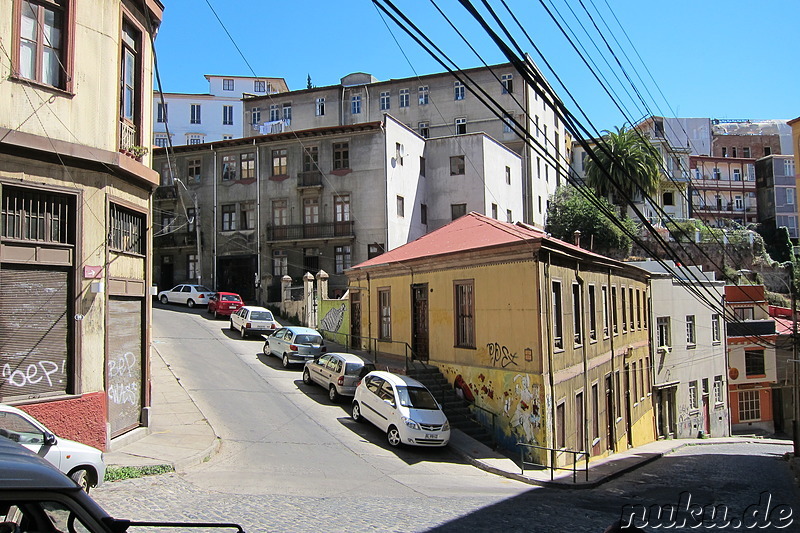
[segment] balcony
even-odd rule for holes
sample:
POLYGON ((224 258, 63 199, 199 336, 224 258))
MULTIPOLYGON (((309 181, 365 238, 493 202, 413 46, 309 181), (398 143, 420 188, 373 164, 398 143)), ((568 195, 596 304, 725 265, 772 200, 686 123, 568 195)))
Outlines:
POLYGON ((344 222, 338 222, 277 226, 271 226, 267 227, 267 241, 295 241, 315 239, 348 238, 354 238, 353 221, 346 221, 344 222))
POLYGON ((176 185, 162 185, 155 189, 154 198, 155 200, 159 200, 174 199, 178 198, 178 193, 176 185))
POLYGON ((305 172, 298 172, 298 187, 323 187, 323 174, 319 171, 309 171, 305 172))
POLYGON ((131 123, 121 119, 120 124, 120 132, 119 141, 120 143, 119 150, 128 153, 137 143, 136 126, 131 123))

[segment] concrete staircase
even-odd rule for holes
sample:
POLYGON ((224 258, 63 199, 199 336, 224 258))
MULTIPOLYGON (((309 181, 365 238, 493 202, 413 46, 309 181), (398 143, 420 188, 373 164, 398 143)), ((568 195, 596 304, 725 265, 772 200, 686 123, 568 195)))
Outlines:
POLYGON ((418 361, 413 361, 405 374, 421 382, 427 387, 441 405, 452 427, 458 429, 474 439, 493 449, 496 447, 491 434, 474 418, 466 401, 458 397, 453 389, 437 367, 425 364, 418 361))

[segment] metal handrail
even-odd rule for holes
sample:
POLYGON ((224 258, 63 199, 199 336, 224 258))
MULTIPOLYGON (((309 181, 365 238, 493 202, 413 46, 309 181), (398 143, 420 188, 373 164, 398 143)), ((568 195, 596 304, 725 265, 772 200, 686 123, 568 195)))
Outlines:
POLYGON ((407 372, 411 366, 411 362, 414 361, 426 367, 429 366, 424 362, 416 357, 412 348, 407 342, 385 339, 381 339, 359 335, 355 336, 348 333, 319 329, 320 333, 326 338, 335 342, 339 342, 338 337, 345 337, 345 346, 351 347, 353 336, 359 339, 359 345, 363 345, 363 341, 366 341, 366 350, 359 348, 359 350, 373 355, 373 363, 377 365, 379 355, 382 353, 404 358, 404 370, 407 372), (381 352, 378 348, 379 343, 403 344, 403 356, 392 352, 381 352))
MULTIPOLYGON (((472 403, 468 406, 471 408, 473 407, 490 415, 491 415, 491 436, 493 447, 497 447, 497 442, 495 438, 496 432, 496 419, 498 415, 492 411, 476 404, 472 403)), ((475 421, 482 426, 478 420, 475 421)))
POLYGON ((517 445, 523 447, 546 450, 550 451, 550 465, 535 463, 529 461, 525 461, 524 449, 520 449, 520 461, 521 473, 524 474, 525 469, 525 465, 546 467, 550 469, 551 482, 554 478, 554 470, 572 470, 573 476, 573 483, 577 483, 577 463, 582 455, 585 459, 585 478, 588 483, 589 477, 589 454, 585 451, 577 451, 561 448, 554 448, 518 442, 517 445), (558 467, 556 462, 557 456, 564 453, 570 454, 574 455, 571 468, 558 467))

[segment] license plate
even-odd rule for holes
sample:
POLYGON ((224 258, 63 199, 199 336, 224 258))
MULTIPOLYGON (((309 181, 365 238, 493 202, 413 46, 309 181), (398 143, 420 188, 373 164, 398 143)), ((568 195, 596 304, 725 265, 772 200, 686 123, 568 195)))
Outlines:
POLYGON ((425 434, 425 439, 436 439, 439 437, 438 434, 425 434))

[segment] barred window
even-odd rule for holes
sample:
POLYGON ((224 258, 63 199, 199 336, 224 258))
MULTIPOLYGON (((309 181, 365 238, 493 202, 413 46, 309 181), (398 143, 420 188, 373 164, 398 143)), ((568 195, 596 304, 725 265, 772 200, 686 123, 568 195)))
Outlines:
POLYGON ((742 422, 760 420, 760 398, 758 390, 741 390, 738 395, 739 411, 739 421, 742 422))
POLYGON ((109 247, 113 250, 119 251, 124 253, 143 254, 145 249, 144 234, 145 221, 144 220, 144 215, 122 207, 115 204, 111 204, 110 213, 109 247))
POLYGON ((455 345, 458 347, 471 348, 475 348, 474 293, 474 280, 466 280, 454 282, 455 302, 455 345))
POLYGON ((0 214, 0 236, 7 238, 48 243, 69 244, 74 244, 74 237, 68 228, 75 225, 75 214, 74 207, 68 196, 5 186, 2 190, 2 210, 0 214))

